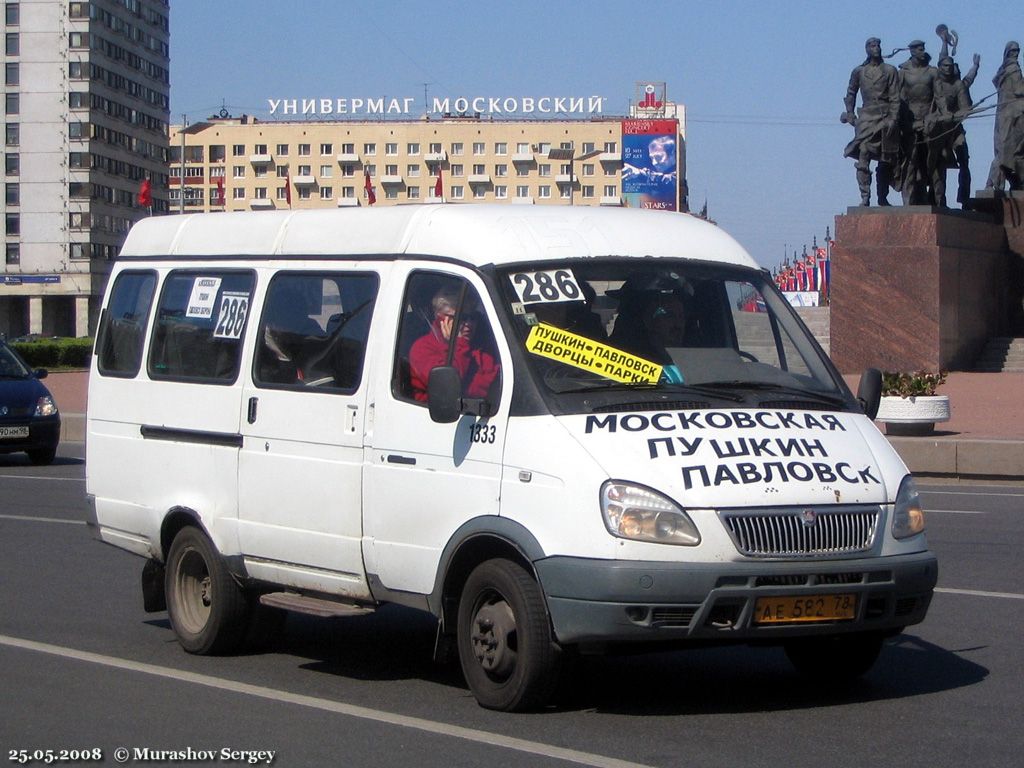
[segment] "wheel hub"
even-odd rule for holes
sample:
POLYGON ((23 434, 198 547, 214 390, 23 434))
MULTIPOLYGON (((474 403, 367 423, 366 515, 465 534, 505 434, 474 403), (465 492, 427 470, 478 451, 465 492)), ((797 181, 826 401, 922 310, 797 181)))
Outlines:
POLYGON ((476 659, 484 669, 492 676, 501 678, 506 677, 514 670, 517 656, 516 645, 516 627, 514 615, 508 603, 503 600, 498 602, 483 605, 477 612, 474 618, 471 638, 476 659))

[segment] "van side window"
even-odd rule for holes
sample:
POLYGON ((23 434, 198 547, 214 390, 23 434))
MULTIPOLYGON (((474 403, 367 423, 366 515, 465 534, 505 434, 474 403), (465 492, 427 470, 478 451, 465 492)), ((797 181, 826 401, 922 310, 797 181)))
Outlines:
POLYGON ((373 307, 378 289, 378 276, 372 273, 281 273, 274 277, 269 286, 258 332, 253 372, 253 379, 258 386, 305 389, 311 387, 352 392, 357 389, 360 383, 373 307))
POLYGON ((159 303, 150 349, 148 368, 150 377, 156 379, 174 379, 229 384, 237 379, 243 335, 249 313, 254 279, 253 272, 229 271, 190 271, 172 271, 165 280, 159 303))
POLYGON ((392 387, 393 394, 400 399, 426 403, 429 374, 435 366, 454 366, 461 376, 463 397, 483 398, 494 404, 500 399, 501 385, 500 361, 493 333, 476 290, 464 280, 450 275, 426 272, 417 272, 410 275, 403 304, 403 316, 400 321, 392 387))
POLYGON ((97 343, 98 369, 101 374, 107 376, 134 377, 141 367, 145 332, 154 295, 157 277, 154 272, 122 272, 116 279, 112 288, 97 343))

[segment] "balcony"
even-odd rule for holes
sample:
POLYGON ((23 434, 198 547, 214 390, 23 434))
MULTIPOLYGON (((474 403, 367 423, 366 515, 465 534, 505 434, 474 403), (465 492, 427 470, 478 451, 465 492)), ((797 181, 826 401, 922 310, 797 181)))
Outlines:
POLYGON ((621 163, 621 155, 617 152, 603 152, 599 154, 599 162, 604 163, 621 163))
POLYGON ((612 196, 602 196, 600 199, 600 206, 621 206, 621 196, 617 195, 612 196))
POLYGON ((528 153, 517 153, 519 152, 513 154, 511 159, 513 163, 529 163, 534 161, 534 156, 532 152, 528 153))
POLYGON ((447 152, 441 151, 443 152, 432 153, 428 153, 423 156, 426 163, 441 163, 447 161, 448 157, 447 152))
POLYGON ((570 174, 558 174, 555 178, 556 184, 562 185, 571 184, 574 177, 570 174))
POLYGON ((468 183, 472 185, 491 184, 491 176, 488 174, 471 174, 468 178, 468 183))
POLYGON ((337 207, 355 207, 359 206, 359 198, 355 197, 342 197, 337 200, 337 207))
POLYGON ((531 195, 527 197, 519 197, 511 198, 510 201, 512 204, 527 205, 534 205, 534 199, 531 195))
POLYGON ((384 175, 379 178, 379 182, 383 185, 401 185, 404 183, 402 175, 384 175))
POLYGON ((254 165, 269 164, 273 162, 273 157, 268 153, 264 154, 253 154, 249 156, 249 162, 254 165))
POLYGON ((339 153, 336 157, 336 161, 340 164, 355 164, 360 163, 360 156, 356 153, 339 153))
POLYGON ((269 198, 254 198, 249 200, 249 205, 252 210, 263 210, 276 208, 273 200, 269 198))
POLYGON ((291 182, 297 186, 312 186, 316 184, 316 178, 310 174, 303 174, 292 177, 291 182))

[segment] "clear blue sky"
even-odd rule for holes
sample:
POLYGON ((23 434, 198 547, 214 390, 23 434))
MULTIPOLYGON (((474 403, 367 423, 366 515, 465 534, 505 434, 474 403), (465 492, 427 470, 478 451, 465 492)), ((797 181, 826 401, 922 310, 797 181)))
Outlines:
MULTIPOLYGON (((607 113, 624 113, 638 80, 666 81, 670 100, 686 104, 688 177, 691 205, 696 211, 707 199, 709 214, 769 268, 834 227, 834 217, 859 201, 852 161, 841 156, 853 129, 838 122, 851 69, 863 61, 865 39, 880 36, 885 53, 921 38, 936 59, 941 43, 934 30, 942 22, 960 34, 957 59, 965 73, 975 52, 982 56, 981 69, 971 94, 976 102, 995 91, 991 81, 1008 39, 1024 40, 1024 1, 1006 0, 903 2, 897 0, 753 2, 663 2, 528 0, 505 2, 445 0, 171 0, 171 119, 203 120, 225 104, 231 113, 269 117, 268 98, 410 97, 422 103, 424 82, 432 97, 605 96, 607 113)), ((974 190, 982 188, 992 159, 993 121, 991 111, 967 122, 974 190)), ((896 66, 908 57, 902 52, 888 61, 896 66)))

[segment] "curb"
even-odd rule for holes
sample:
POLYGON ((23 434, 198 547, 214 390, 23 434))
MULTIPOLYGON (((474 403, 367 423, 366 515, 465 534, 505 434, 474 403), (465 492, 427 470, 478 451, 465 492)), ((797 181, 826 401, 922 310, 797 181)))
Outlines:
MULTIPOLYGON (((1013 481, 1024 481, 1024 441, 1011 440, 906 437, 886 437, 914 475, 924 477, 1013 481)), ((62 413, 61 440, 71 442, 84 442, 86 430, 86 414, 62 413)))

